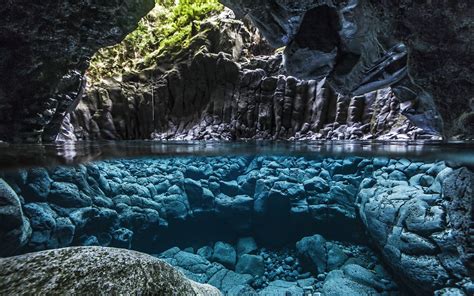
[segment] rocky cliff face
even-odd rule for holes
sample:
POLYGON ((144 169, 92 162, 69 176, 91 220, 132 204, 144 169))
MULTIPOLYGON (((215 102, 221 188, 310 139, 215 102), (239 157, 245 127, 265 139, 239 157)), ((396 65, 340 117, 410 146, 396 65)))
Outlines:
POLYGON ((222 0, 224 4, 231 8, 240 16, 249 16, 269 42, 276 47, 285 46, 285 65, 290 74, 302 78, 327 77, 332 87, 344 94, 356 93, 390 84, 400 100, 406 104, 405 114, 419 126, 429 130, 440 130, 440 120, 437 116, 437 108, 441 113, 446 123, 446 131, 451 135, 459 133, 472 137, 472 110, 469 101, 474 90, 472 77, 473 67, 469 61, 473 59, 474 55, 472 48, 473 34, 472 16, 474 8, 462 3, 453 3, 445 1, 321 1, 311 0, 294 2, 282 0, 261 1, 235 0, 222 0), (417 84, 419 84, 434 95, 435 105, 429 96, 417 84))
MULTIPOLYGON (((287 97, 294 98, 293 106, 307 111, 315 106, 302 104, 291 93, 293 84, 307 88, 300 79, 319 79, 327 76, 329 85, 346 96, 346 105, 354 93, 376 89, 379 85, 392 86, 402 108, 390 104, 390 113, 398 108, 415 125, 427 131, 440 131, 440 123, 436 110, 442 112, 448 136, 472 136, 473 105, 470 96, 473 91, 472 70, 472 25, 469 21, 473 8, 461 3, 436 2, 416 3, 412 1, 361 1, 347 2, 303 1, 293 3, 278 0, 263 2, 236 0, 227 0, 222 2, 230 7, 239 15, 248 15, 273 47, 286 46, 284 62, 287 72, 278 74, 294 75, 298 80, 290 79, 287 97), (430 97, 407 76, 408 71, 422 87, 434 94, 435 108, 430 97), (408 68, 406 52, 411 56, 408 68), (403 46, 394 46, 398 42, 403 42, 403 46)), ((88 60, 99 48, 119 42, 153 6, 153 1, 134 1, 99 3, 45 2, 33 4, 22 1, 9 1, 2 7, 1 38, 0 132, 4 140, 54 140, 60 130, 64 135, 72 130, 61 125, 80 101, 85 85, 82 74, 88 65, 88 60)), ((151 129, 142 125, 152 125, 157 128, 157 138, 199 138, 214 137, 201 130, 205 124, 205 129, 225 131, 226 138, 252 137, 279 138, 359 138, 361 132, 368 138, 381 133, 373 124, 367 129, 367 121, 361 120, 353 133, 337 126, 345 115, 326 123, 337 124, 328 128, 337 134, 310 127, 321 124, 304 118, 297 123, 288 124, 300 111, 294 110, 282 120, 279 107, 260 106, 259 102, 248 104, 249 110, 231 111, 238 116, 231 120, 223 116, 210 122, 209 118, 220 116, 206 110, 220 108, 207 106, 205 102, 198 103, 201 113, 182 117, 180 112, 165 112, 165 117, 144 115, 154 103, 146 102, 148 96, 164 91, 163 81, 152 79, 145 84, 154 84, 145 92, 134 90, 134 99, 130 99, 131 85, 119 87, 126 96, 118 95, 117 99, 127 103, 113 103, 117 105, 135 105, 133 108, 116 107, 110 115, 105 109, 91 128, 76 122, 82 129, 80 137, 95 139, 102 129, 102 138, 149 138, 151 129), (132 119, 122 119, 121 109, 133 110, 132 119), (311 131, 317 135, 301 136, 309 125, 311 131), (108 127, 103 129, 98 121, 107 122, 108 127)), ((205 84, 214 77, 222 95, 198 85, 197 93, 184 92, 185 107, 196 112, 193 97, 199 97, 212 104, 218 95, 225 104, 238 106, 240 89, 249 89, 248 76, 253 75, 252 85, 255 97, 267 97, 282 91, 281 79, 269 73, 242 74, 243 70, 254 70, 266 67, 241 67, 238 76, 234 65, 227 63, 214 64, 223 58, 207 56, 207 62, 218 68, 205 71, 196 69, 196 74, 190 73, 191 62, 187 64, 188 69, 177 68, 167 76, 174 83, 164 96, 158 98, 161 104, 167 104, 169 94, 177 96, 175 87, 189 83, 188 75, 199 75, 205 84), (219 75, 228 70, 234 71, 233 77, 219 75), (216 69, 228 66, 235 69, 216 69)), ((404 137, 410 129, 407 124, 385 127, 385 135, 395 131, 404 137)), ((87 103, 90 112, 95 114, 94 104, 87 103)), ((329 111, 327 118, 334 117, 334 112, 329 111)), ((330 104, 338 104, 336 96, 330 104)), ((282 110, 288 112, 288 102, 282 110)), ((195 63, 203 62, 201 55, 195 63)))
POLYGON ((43 136, 47 138, 56 136, 65 113, 73 110, 79 99, 84 82, 82 75, 87 68, 89 58, 100 48, 120 42, 124 36, 134 29, 139 19, 152 9, 154 0, 100 1, 59 1, 51 0, 34 3, 30 1, 15 0, 4 2, 0 8, 1 19, 0 24, 0 139, 5 140, 22 140, 37 141, 43 136))
MULTIPOLYGON (((426 137, 425 132, 418 128, 401 114, 400 102, 388 88, 357 97, 339 95, 324 81, 302 80, 288 75, 286 69, 282 67, 282 54, 273 54, 265 42, 259 41, 259 36, 250 25, 233 19, 233 15, 227 12, 209 21, 204 27, 212 29, 203 36, 197 36, 190 47, 187 58, 180 58, 172 68, 166 72, 148 69, 148 73, 129 75, 125 81, 111 81, 91 87, 71 117, 70 126, 65 125, 63 130, 79 139, 135 139, 139 138, 168 139, 219 139, 224 140, 247 139, 411 139, 426 137)), ((163 65, 170 64, 164 60, 163 65)))

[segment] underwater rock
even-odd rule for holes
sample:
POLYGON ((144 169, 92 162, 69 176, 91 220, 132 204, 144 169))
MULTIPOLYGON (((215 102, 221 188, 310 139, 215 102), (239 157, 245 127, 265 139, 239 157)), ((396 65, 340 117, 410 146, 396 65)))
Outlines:
MULTIPOLYGON (((469 218, 472 211, 472 194, 473 174, 468 169, 464 168, 444 173, 439 178, 444 180, 442 187, 442 193, 429 193, 432 182, 412 181, 418 185, 414 187, 398 183, 379 176, 376 183, 368 188, 361 189, 358 196, 359 210, 361 218, 369 233, 389 264, 411 288, 422 293, 432 293, 437 290, 450 286, 453 279, 459 282, 468 277, 468 262, 472 252, 469 233, 469 218)), ((415 175, 422 174, 440 174, 444 169, 444 165, 439 163, 431 166, 420 166, 415 175)), ((430 177, 424 175, 417 180, 430 177)))
POLYGON ((331 296, 348 295, 378 295, 393 289, 393 285, 381 278, 380 278, 374 273, 356 264, 350 264, 343 267, 342 269, 329 272, 323 284, 322 291, 323 295, 331 296))
POLYGON ((261 256, 245 254, 241 256, 240 256, 235 267, 235 271, 238 273, 245 274, 250 274, 254 276, 262 276, 264 273, 264 262, 262 257, 261 256))
POLYGON ((229 244, 222 242, 216 242, 214 246, 213 254, 212 256, 212 260, 220 263, 229 268, 233 269, 236 263, 236 252, 233 246, 229 244))
POLYGON ((293 282, 290 282, 279 280, 271 282, 270 282, 268 286, 259 292, 259 295, 264 296, 280 296, 291 295, 300 296, 304 295, 304 290, 298 286, 293 282))
POLYGON ((2 242, 0 250, 0 257, 9 256, 15 254, 16 251, 28 243, 32 232, 30 224, 28 220, 23 213, 21 203, 17 195, 3 179, 0 179, 0 218, 1 224, 0 233, 0 241, 2 242))
POLYGON ((306 237, 301 240, 297 242, 296 246, 298 254, 301 258, 302 263, 309 266, 309 270, 315 274, 319 274, 325 272, 327 268, 327 259, 326 240, 320 235, 315 235, 310 237, 306 237))
POLYGON ((208 285, 199 284, 185 278, 182 274, 166 263, 158 259, 148 255, 128 250, 98 247, 76 247, 38 252, 4 259, 0 259, 1 268, 0 273, 0 290, 8 294, 17 294, 27 291, 34 293, 55 293, 68 294, 72 293, 105 295, 106 294, 160 294, 213 295, 222 295, 217 289, 208 285))
POLYGON ((236 246, 236 250, 239 257, 240 256, 244 254, 251 254, 252 252, 257 250, 258 248, 254 238, 250 237, 245 237, 239 239, 236 246))

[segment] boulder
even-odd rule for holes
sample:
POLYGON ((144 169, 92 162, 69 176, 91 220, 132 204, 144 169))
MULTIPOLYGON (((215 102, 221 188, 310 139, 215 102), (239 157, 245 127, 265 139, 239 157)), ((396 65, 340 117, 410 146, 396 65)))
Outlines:
POLYGON ((222 242, 216 242, 214 246, 214 252, 213 250, 212 260, 216 262, 220 263, 226 267, 229 268, 233 269, 235 265, 236 261, 236 252, 232 245, 222 242))
POLYGON ((320 235, 315 235, 310 237, 306 237, 297 242, 296 245, 297 252, 302 264, 309 268, 312 273, 319 274, 325 272, 327 268, 327 259, 326 240, 320 235))
POLYGON ((208 285, 199 284, 185 278, 182 274, 166 263, 154 257, 137 252, 120 249, 96 247, 74 247, 38 252, 4 259, 0 259, 0 290, 5 293, 11 295, 23 294, 25 290, 33 294, 81 294, 104 295, 116 294, 157 295, 175 295, 179 294, 192 295, 222 295, 217 289, 208 285))
POLYGON ((24 246, 28 241, 31 235, 32 230, 29 221, 23 213, 20 201, 17 195, 9 185, 2 179, 0 179, 0 219, 1 223, 0 234, 0 257, 12 255, 20 248, 24 246))
POLYGON ((63 207, 70 208, 76 208, 87 207, 93 204, 90 198, 80 192, 78 187, 74 184, 63 182, 53 182, 51 186, 51 190, 48 197, 48 201, 63 207))
POLYGON ((243 254, 239 259, 235 267, 235 271, 242 274, 250 274, 254 276, 261 276, 263 275, 265 270, 264 267, 264 261, 262 257, 260 256, 255 255, 243 254))
POLYGON ((254 238, 250 237, 245 237, 239 239, 236 246, 237 254, 240 256, 244 254, 249 254, 258 249, 257 245, 254 238))
POLYGON ((260 291, 259 294, 261 296, 285 296, 289 295, 294 296, 302 296, 304 295, 304 291, 301 287, 300 288, 296 282, 289 282, 281 280, 275 280, 277 281, 270 282, 267 287, 260 291))

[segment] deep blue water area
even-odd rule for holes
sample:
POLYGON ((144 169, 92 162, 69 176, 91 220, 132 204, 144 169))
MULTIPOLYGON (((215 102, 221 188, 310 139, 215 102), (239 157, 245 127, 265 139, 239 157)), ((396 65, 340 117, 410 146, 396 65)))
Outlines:
POLYGON ((12 255, 61 247, 92 245, 133 249, 159 257, 176 267, 193 280, 214 285, 228 295, 353 295, 394 295, 427 294, 445 288, 469 291, 473 286, 468 277, 469 269, 463 259, 472 251, 463 248, 472 215, 472 167, 474 163, 472 145, 464 143, 441 145, 434 143, 413 144, 393 143, 269 143, 187 143, 110 142, 98 144, 39 146, 26 146, 15 153, 7 144, 0 148, 5 154, 1 155, 0 189, 18 198, 22 211, 20 219, 22 226, 3 224, 3 233, 23 233, 17 237, 6 236, 2 256, 12 255))

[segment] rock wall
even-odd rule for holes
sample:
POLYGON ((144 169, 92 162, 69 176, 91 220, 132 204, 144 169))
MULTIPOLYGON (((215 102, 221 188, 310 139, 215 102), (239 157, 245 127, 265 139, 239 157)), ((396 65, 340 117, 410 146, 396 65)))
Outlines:
POLYGON ((312 79, 327 77, 332 86, 341 93, 349 94, 361 88, 387 83, 399 88, 399 98, 405 97, 417 115, 411 118, 421 126, 431 121, 436 130, 440 128, 437 117, 435 108, 439 110, 446 124, 445 131, 448 136, 472 137, 472 126, 473 112, 471 99, 474 88, 472 63, 468 62, 474 58, 472 17, 474 8, 462 2, 438 1, 414 1, 410 0, 386 1, 359 0, 353 1, 329 1, 311 0, 294 2, 282 0, 261 1, 241 0, 221 0, 224 4, 234 10, 238 16, 249 16, 268 41, 275 47, 285 46, 285 65, 290 74, 300 78, 312 79), (400 42, 405 44, 409 57, 401 58, 401 56, 390 52, 394 45, 400 42), (415 83, 419 84, 433 94, 436 107, 432 104, 415 83), (398 62, 408 65, 404 70, 408 75, 404 82, 398 76, 402 67, 398 62), (407 93, 407 89, 412 89, 412 94, 407 93), (433 113, 425 112, 431 108, 433 113), (411 77, 415 78, 415 82, 411 81, 411 77))
POLYGON ((471 293, 473 289, 472 282, 467 279, 472 276, 473 242, 470 227, 472 227, 473 173, 466 169, 452 169, 439 164, 429 168, 424 165, 404 162, 390 165, 374 173, 374 177, 363 180, 357 200, 361 218, 369 233, 387 261, 398 274, 404 274, 403 280, 419 293, 429 295, 435 290, 454 285, 463 286, 471 293), (420 173, 420 169, 426 173, 420 173))
POLYGON ((98 49, 120 42, 124 36, 136 28, 138 22, 154 5, 154 0, 100 1, 59 1, 51 0, 34 3, 24 0, 4 1, 0 9, 1 18, 0 23, 0 140, 20 140, 39 141, 45 132, 45 138, 55 137, 66 111, 71 112, 74 107, 74 103, 83 83, 82 75, 88 66, 88 60, 98 49))
POLYGON ((217 139, 221 140, 254 139, 413 139, 431 138, 400 114, 400 104, 391 91, 387 89, 352 98, 334 93, 329 86, 321 82, 299 80, 291 76, 279 75, 282 56, 258 57, 241 66, 225 54, 197 53, 190 62, 180 64, 173 70, 145 84, 137 82, 113 83, 91 88, 71 116, 72 128, 68 129, 78 139, 147 139, 202 140, 217 139))
MULTIPOLYGON (((469 280, 473 252, 471 232, 472 198, 472 173, 464 168, 455 170, 443 164, 381 158, 310 159, 294 157, 215 157, 211 158, 187 158, 120 160, 107 161, 73 167, 24 170, 3 175, 20 200, 23 213, 32 228, 16 234, 25 240, 16 253, 77 245, 96 245, 121 247, 156 253, 171 247, 200 247, 210 242, 220 240, 233 241, 246 236, 253 236, 261 246, 276 247, 293 244, 303 236, 319 233, 328 239, 354 243, 366 241, 359 218, 389 267, 415 291, 424 295, 448 287, 455 287, 470 293, 473 284, 469 280)), ((7 241, 8 245, 1 250, 15 251, 7 241)), ((16 210, 16 220, 21 219, 21 211, 16 210)))

